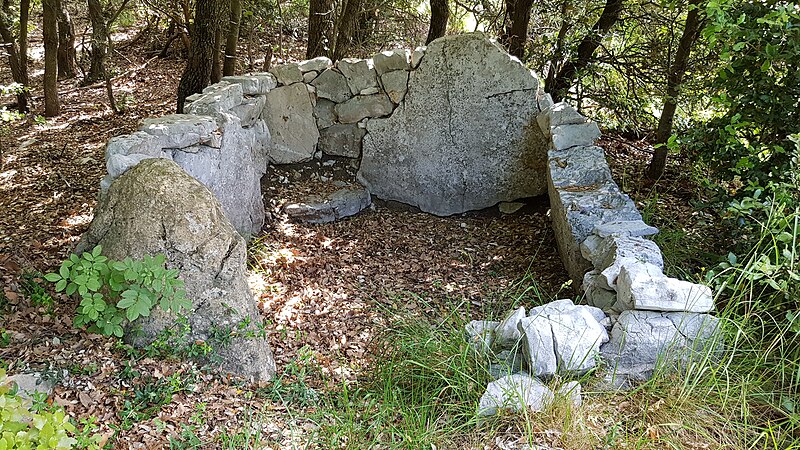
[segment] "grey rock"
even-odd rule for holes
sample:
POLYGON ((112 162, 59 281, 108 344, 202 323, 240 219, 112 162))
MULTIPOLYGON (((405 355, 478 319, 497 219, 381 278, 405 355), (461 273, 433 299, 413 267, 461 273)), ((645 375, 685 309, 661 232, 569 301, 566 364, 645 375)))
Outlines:
POLYGON ((328 58, 324 56, 320 56, 315 58, 298 63, 298 67, 300 71, 304 74, 311 71, 320 72, 324 71, 332 66, 332 61, 328 58))
POLYGON ((619 236, 613 235, 602 239, 592 234, 581 245, 581 255, 592 263, 595 269, 600 271, 601 277, 598 281, 601 287, 608 289, 616 289, 616 283, 621 267, 626 264, 634 264, 638 262, 652 264, 662 270, 664 266, 662 254, 656 243, 643 237, 619 236))
POLYGON ((260 116, 266 103, 266 96, 261 95, 256 97, 248 97, 243 99, 241 105, 231 108, 230 113, 231 114, 239 118, 243 127, 249 127, 253 126, 260 116))
POLYGON ((303 75, 297 64, 284 64, 272 68, 268 71, 274 75, 277 80, 278 84, 286 86, 303 81, 303 75))
POLYGON ((30 401, 38 399, 41 397, 48 398, 53 394, 55 387, 55 383, 53 379, 48 377, 44 377, 41 373, 23 373, 9 376, 6 380, 8 384, 16 385, 17 393, 21 398, 30 401))
POLYGON ((499 202, 498 207, 499 211, 503 214, 514 214, 525 206, 525 204, 520 202, 499 202))
POLYGON ((554 128, 563 125, 585 124, 589 120, 579 113, 570 105, 565 102, 560 102, 550 106, 542 111, 537 117, 537 121, 543 133, 548 134, 552 133, 554 128))
POLYGON ((587 303, 604 311, 613 311, 617 300, 617 294, 615 291, 602 287, 608 284, 604 281, 601 285, 597 280, 600 275, 599 271, 593 270, 585 274, 582 289, 587 303))
POLYGON ((514 311, 510 312, 500 323, 495 330, 495 346, 498 348, 512 348, 517 344, 521 337, 517 324, 527 315, 524 307, 520 307, 514 311))
POLYGON ((696 362, 702 363, 706 361, 709 352, 716 352, 720 345, 719 320, 710 315, 693 313, 670 313, 630 310, 622 313, 612 329, 610 342, 604 345, 601 351, 608 367, 609 378, 616 379, 613 384, 622 385, 627 381, 643 381, 649 379, 656 369, 671 371, 696 362))
POLYGON ((534 376, 551 376, 557 373, 558 367, 558 360, 555 352, 553 332, 552 331, 550 321, 546 315, 536 315, 535 316, 522 318, 518 323, 518 328, 522 338, 521 343, 524 354, 528 364, 529 370, 534 376))
MULTIPOLYGON (((541 111, 543 111, 551 107, 554 103, 552 98, 550 94, 544 93, 540 93, 537 97, 538 106, 541 111)), ((549 125, 547 128, 549 129, 549 125)), ((544 134, 550 133, 549 132, 544 134)))
POLYGON ((641 220, 636 220, 634 221, 618 221, 608 222, 596 225, 593 231, 594 234, 602 238, 613 236, 626 236, 639 237, 655 235, 660 231, 656 228, 648 225, 641 220))
POLYGON ((346 79, 351 93, 356 95, 365 89, 373 87, 378 87, 377 74, 372 65, 372 60, 357 59, 351 58, 346 58, 337 62, 336 68, 342 73, 346 79))
POLYGON ((495 415, 499 409, 509 409, 513 411, 518 411, 529 409, 535 412, 541 411, 548 405, 552 403, 554 396, 552 391, 539 380, 526 374, 521 373, 506 376, 490 383, 479 401, 478 416, 488 416, 495 415))
POLYGON ((501 201, 509 201, 545 193, 546 141, 534 119, 537 112, 536 97, 539 82, 529 71, 480 32, 440 38, 428 45, 426 55, 418 68, 411 73, 405 99, 389 118, 369 120, 358 179, 378 198, 406 203, 431 213, 442 216, 491 207, 501 201))
POLYGON ((320 131, 320 135, 318 148, 328 155, 355 158, 359 158, 361 154, 362 144, 362 140, 367 130, 361 128, 356 124, 335 124, 320 131))
POLYGON ((414 51, 411 54, 410 58, 411 68, 416 69, 420 64, 424 55, 425 55, 426 47, 422 46, 420 47, 416 47, 414 51))
POLYGON ((379 87, 370 87, 365 89, 360 92, 359 93, 360 96, 366 96, 376 94, 382 91, 379 87))
POLYGON ((577 190, 584 190, 613 183, 612 174, 606 162, 603 149, 595 146, 581 146, 559 151, 550 151, 548 155, 549 163, 549 175, 552 180, 552 185, 558 188, 577 190))
POLYGON ((239 84, 241 87, 244 95, 248 95, 252 96, 265 94, 277 86, 277 79, 270 73, 256 73, 254 74, 231 76, 226 76, 222 78, 222 80, 231 84, 239 84))
POLYGON ((488 353, 492 346, 494 339, 494 332, 499 322, 493 321, 481 321, 473 320, 465 326, 465 333, 470 344, 479 352, 488 353))
MULTIPOLYGON (((238 327, 243 320, 249 321, 251 327, 260 326, 261 319, 246 280, 246 243, 229 222, 217 201, 205 186, 184 172, 174 162, 163 159, 151 159, 142 162, 119 178, 98 205, 92 223, 75 250, 79 253, 100 244, 105 255, 112 259, 139 258, 160 253, 167 255, 167 268, 177 268, 185 285, 187 298, 192 301, 192 310, 187 312, 191 329, 189 341, 201 340, 212 343, 214 330, 238 327)), ((243 338, 233 338, 228 344, 214 344, 213 354, 224 370, 259 381, 266 381, 275 374, 275 365, 268 342, 263 338, 243 338)), ((175 315, 155 308, 150 316, 138 319, 125 336, 135 346, 145 346, 166 329, 174 325, 175 315)))
POLYGON ((224 212, 236 230, 247 239, 260 232, 265 216, 260 181, 267 168, 266 150, 260 140, 269 139, 267 130, 260 131, 258 126, 244 130, 235 116, 221 115, 224 120, 222 143, 219 149, 201 145, 173 151, 173 160, 190 175, 197 179, 209 189, 220 203, 224 212))
POLYGON ((336 113, 341 123, 355 123, 365 118, 383 117, 392 113, 393 105, 391 101, 387 95, 382 93, 368 96, 357 96, 345 102, 335 106, 336 113))
POLYGON ((583 373, 595 367, 597 358, 600 354, 600 346, 609 340, 606 330, 588 311, 582 308, 577 308, 567 313, 549 317, 554 343, 554 350, 558 360, 559 371, 570 373, 583 373))
POLYGON ((410 51, 406 49, 395 49, 393 50, 383 51, 373 56, 372 60, 377 74, 380 76, 388 72, 402 70, 406 71, 410 69, 409 65, 410 51))
POLYGON ((145 154, 154 157, 160 156, 162 151, 161 140, 156 136, 140 131, 131 134, 112 137, 106 145, 105 154, 106 161, 112 156, 118 154, 124 155, 135 154, 145 154))
POLYGON ((409 72, 404 70, 398 70, 396 71, 388 72, 381 75, 381 82, 384 90, 394 104, 398 104, 402 102, 408 89, 409 72))
POLYGON ((131 168, 137 165, 141 160, 153 158, 153 156, 141 154, 133 154, 129 155, 115 154, 106 160, 107 174, 113 178, 117 178, 131 168))
MULTIPOLYGON (((303 73, 303 82, 307 84, 308 84, 312 83, 314 79, 318 76, 318 72, 312 71, 307 72, 303 73)), ((314 92, 316 92, 316 88, 314 88, 314 92)), ((309 86, 312 87, 314 86, 309 86)))
POLYGON ((298 83, 293 85, 281 87, 271 90, 267 95, 267 99, 262 116, 268 127, 272 140, 269 155, 270 161, 275 164, 285 164, 296 163, 311 160, 316 149, 319 133, 313 113, 313 107, 304 83, 298 83))
POLYGON ((184 114, 175 114, 154 118, 143 119, 139 130, 157 137, 160 148, 183 148, 195 145, 202 144, 219 147, 220 143, 220 135, 216 121, 212 117, 184 114))
POLYGON ((215 89, 209 90, 196 100, 184 107, 185 114, 202 115, 212 115, 223 112, 226 112, 242 103, 243 97, 243 90, 240 84, 219 83, 211 86, 215 89))
POLYGON ((335 110, 335 103, 329 100, 320 97, 317 101, 313 111, 316 120, 317 126, 319 130, 332 126, 337 120, 335 110))
POLYGON ((357 214, 371 205, 371 198, 369 192, 361 186, 354 185, 324 196, 312 197, 301 203, 288 204, 284 209, 288 216, 295 220, 308 223, 328 223, 357 214))
POLYGON ((514 348, 510 350, 504 350, 494 355, 494 356, 491 360, 489 367, 490 374, 495 380, 507 375, 521 372, 523 370, 524 358, 521 349, 514 348))
POLYGON ((340 103, 346 101, 352 97, 347 81, 343 75, 337 71, 332 69, 328 69, 321 73, 311 84, 317 91, 316 93, 319 98, 324 98, 336 103, 340 103))
POLYGON ((634 204, 628 196, 620 191, 616 184, 612 183, 589 190, 569 190, 556 188, 549 180, 551 186, 548 192, 550 199, 552 226, 556 237, 556 241, 561 259, 576 288, 580 285, 586 272, 592 269, 592 264, 581 255, 580 244, 589 237, 597 224, 618 220, 641 220, 641 216, 634 204))
POLYGON ((622 265, 617 286, 618 299, 625 305, 637 309, 657 311, 683 311, 701 313, 710 312, 714 306, 713 297, 710 287, 664 276, 659 267, 645 263, 630 263, 622 265))
POLYGON ((563 150, 577 146, 592 146, 601 135, 599 128, 595 122, 589 122, 582 124, 574 124, 560 125, 552 128, 551 137, 551 147, 555 150, 563 150))

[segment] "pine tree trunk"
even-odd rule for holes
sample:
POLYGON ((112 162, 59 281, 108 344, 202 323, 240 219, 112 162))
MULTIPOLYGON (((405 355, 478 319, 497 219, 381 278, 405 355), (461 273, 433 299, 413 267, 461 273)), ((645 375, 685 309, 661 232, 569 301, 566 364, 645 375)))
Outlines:
POLYGON ((576 76, 592 62, 594 53, 599 46, 604 36, 618 21, 622 12, 623 0, 606 0, 603 10, 599 18, 590 31, 586 34, 578 45, 575 57, 562 66, 550 84, 545 86, 545 90, 550 93, 555 101, 560 101, 565 97, 572 86, 576 76))
POLYGON ((361 7, 362 0, 347 0, 345 5, 339 18, 338 31, 336 39, 335 46, 332 58, 334 61, 338 61, 347 55, 351 48, 361 7))
POLYGON ((195 22, 192 31, 189 57, 178 87, 177 112, 182 113, 186 98, 192 94, 201 92, 211 81, 212 61, 214 54, 214 45, 215 37, 219 28, 219 20, 224 0, 209 0, 196 2, 195 22))
POLYGON ((105 75, 105 63, 108 49, 107 45, 109 36, 103 8, 99 0, 87 0, 90 20, 92 28, 91 51, 90 68, 84 81, 85 84, 90 84, 103 79, 105 75))
POLYGON ((75 62, 76 58, 75 43, 75 36, 74 27, 70 16, 66 8, 63 0, 57 0, 58 42, 58 75, 59 79, 70 79, 76 77, 75 62))
POLYGON ((700 8, 702 0, 690 0, 685 26, 673 61, 668 73, 666 95, 657 130, 655 151, 647 171, 647 178, 652 179, 658 179, 664 173, 669 149, 666 144, 671 135, 683 78, 686 72, 692 47, 698 38, 701 27, 700 8))
POLYGON ((57 0, 43 0, 43 27, 42 29, 45 55, 44 56, 45 63, 44 72, 44 90, 45 110, 44 115, 50 117, 58 115, 60 111, 57 77, 58 65, 57 59, 58 47, 57 8, 57 0))
POLYGON ((227 32, 223 68, 223 75, 228 76, 234 75, 236 71, 237 63, 238 44, 240 31, 242 9, 241 0, 230 0, 230 20, 227 32))
POLYGON ((309 0, 308 40, 306 58, 309 59, 327 55, 330 44, 330 37, 332 26, 332 20, 334 8, 332 0, 309 0))
POLYGON ((426 45, 434 40, 444 36, 447 30, 447 26, 450 14, 448 0, 431 0, 430 4, 431 8, 431 17, 429 29, 426 39, 426 45))

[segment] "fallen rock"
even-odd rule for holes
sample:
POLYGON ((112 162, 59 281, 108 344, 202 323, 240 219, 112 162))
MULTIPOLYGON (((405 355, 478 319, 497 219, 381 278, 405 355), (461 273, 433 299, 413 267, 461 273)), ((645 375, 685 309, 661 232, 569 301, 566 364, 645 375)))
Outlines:
POLYGON ((641 220, 637 220, 633 221, 618 221, 608 222, 596 225, 592 233, 599 237, 604 238, 612 236, 620 236, 641 237, 655 235, 660 231, 656 228, 648 225, 641 220))
POLYGON ((275 164, 290 164, 312 160, 318 141, 319 133, 313 113, 313 107, 305 84, 297 83, 292 85, 277 88, 270 91, 267 95, 266 103, 261 117, 266 123, 272 138, 269 154, 270 161, 275 164))
POLYGON ((575 407, 580 407, 582 403, 582 398, 581 394, 582 388, 580 382, 576 381, 571 381, 561 385, 556 391, 555 394, 557 396, 561 396, 567 398, 571 404, 575 407))
POLYGON ((541 411, 548 405, 552 403, 554 396, 552 391, 539 380, 526 374, 521 373, 509 375, 489 383, 479 402, 478 411, 479 416, 489 416, 497 414, 499 409, 509 409, 513 411, 520 411, 528 408, 535 412, 541 411))
POLYGON ((512 348, 516 346, 521 337, 521 335, 517 325, 519 321, 527 315, 524 307, 521 307, 516 310, 509 313, 499 324, 495 330, 495 346, 499 348, 512 348))
POLYGON ((55 388, 55 382, 52 378, 43 376, 43 374, 34 372, 35 373, 25 373, 8 376, 6 383, 16 385, 17 393, 21 398, 29 401, 40 400, 44 397, 45 399, 50 397, 53 393, 55 388))
POLYGON ((518 323, 518 329, 522 337, 521 342, 522 347, 527 363, 529 371, 535 376, 551 376, 557 373, 558 369, 558 360, 555 353, 553 333, 551 328, 549 319, 545 316, 541 315, 537 315, 532 317, 524 317, 518 323))
POLYGON ((546 141, 534 119, 538 111, 536 97, 540 83, 519 61, 512 58, 503 49, 479 32, 439 38, 427 46, 426 55, 417 69, 411 72, 405 98, 389 118, 369 120, 363 146, 363 155, 358 178, 376 197, 412 205, 424 211, 443 216, 490 207, 500 202, 539 195, 546 191, 546 141))
POLYGON ((612 330, 610 341, 602 347, 601 351, 607 366, 607 372, 616 385, 623 385, 627 381, 644 381, 650 379, 657 368, 667 371, 678 369, 694 362, 704 363, 709 352, 717 352, 721 347, 719 320, 707 314, 687 313, 678 312, 674 313, 629 310, 622 312, 612 330))
MULTIPOLYGON (((209 364, 218 359, 224 370, 259 381, 267 381, 276 371, 269 343, 263 338, 234 338, 228 343, 214 339, 221 329, 237 330, 240 324, 247 322, 250 327, 259 327, 262 321, 247 285, 246 276, 247 267, 245 242, 228 220, 219 203, 205 186, 187 174, 174 162, 163 159, 147 159, 116 180, 98 205, 91 225, 81 240, 75 252, 80 253, 101 244, 104 255, 112 259, 142 258, 146 255, 165 254, 168 268, 180 270, 179 278, 184 280, 187 298, 192 301, 192 310, 182 312, 188 316, 191 331, 187 341, 203 340, 214 348, 209 364)), ((164 330, 174 326, 176 316, 155 308, 149 317, 143 317, 132 324, 125 337, 129 343, 141 348, 151 342, 164 330)))
POLYGON ((494 333, 499 323, 495 321, 481 321, 473 320, 465 326, 465 332, 468 340, 473 347, 478 351, 482 353, 488 353, 493 345, 494 339, 494 333))
POLYGON ((371 198, 369 192, 362 186, 351 185, 350 187, 338 190, 332 194, 312 197, 301 203, 295 203, 287 205, 284 210, 288 216, 295 220, 308 223, 327 223, 357 214, 371 205, 371 198))
POLYGON ((604 311, 612 311, 621 312, 622 309, 617 310, 617 293, 612 290, 604 288, 607 283, 604 280, 602 283, 598 281, 600 274, 596 269, 585 274, 582 289, 587 303, 592 306, 599 308, 604 311))
POLYGON ((503 214, 514 214, 525 206, 525 204, 520 202, 499 202, 498 207, 499 211, 503 214))
POLYGON ((662 270, 664 266, 662 254, 656 243, 642 237, 621 236, 613 235, 603 238, 592 234, 581 245, 581 253, 583 257, 592 262, 594 269, 600 271, 601 278, 597 280, 601 287, 612 290, 616 289, 617 278, 623 265, 630 265, 638 262, 650 264, 662 270))

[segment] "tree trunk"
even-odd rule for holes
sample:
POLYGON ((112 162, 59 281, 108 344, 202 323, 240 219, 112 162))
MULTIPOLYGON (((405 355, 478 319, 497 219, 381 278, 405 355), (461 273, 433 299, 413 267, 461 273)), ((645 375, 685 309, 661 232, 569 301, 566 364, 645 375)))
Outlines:
POLYGON ((220 81, 222 77, 221 51, 222 49, 222 30, 220 26, 216 31, 214 38, 213 47, 213 53, 212 66, 211 79, 210 81, 212 84, 220 81))
MULTIPOLYGON (((0 38, 2 38, 2 47, 6 54, 9 64, 13 81, 23 86, 28 86, 29 82, 27 70, 27 26, 29 10, 29 0, 22 0, 20 7, 20 26, 24 26, 24 31, 21 30, 18 40, 15 40, 12 25, 10 21, 11 14, 10 7, 10 2, 3 2, 0 14, 0 38)), ((17 92, 17 110, 21 113, 26 113, 28 110, 28 92, 24 91, 17 92)))
POLYGON ((104 10, 99 0, 88 0, 89 17, 91 22, 92 30, 91 50, 90 69, 84 81, 85 84, 90 84, 103 79, 105 74, 105 63, 108 49, 107 44, 109 36, 107 24, 104 14, 104 10))
POLYGON ((446 34, 448 22, 450 14, 448 0, 431 0, 430 4, 431 8, 431 17, 429 29, 426 41, 426 45, 438 38, 442 37, 446 34))
POLYGON ((663 109, 659 121, 656 137, 656 146, 654 154, 647 171, 647 177, 651 179, 658 179, 664 172, 669 149, 666 144, 671 136, 675 113, 683 79, 687 68, 692 47, 697 40, 701 29, 700 7, 703 0, 690 0, 689 7, 683 32, 668 74, 666 94, 663 109))
POLYGON ((528 37, 528 28, 530 20, 530 12, 532 4, 532 0, 510 0, 506 2, 506 26, 504 32, 505 42, 508 49, 509 53, 518 58, 522 59, 525 51, 528 37))
POLYGON ((182 113, 186 98, 192 94, 201 92, 211 81, 212 61, 214 54, 214 43, 219 27, 219 20, 224 0, 208 0, 196 2, 195 21, 191 38, 191 44, 188 61, 181 78, 178 89, 177 112, 182 113))
POLYGON ((45 110, 44 115, 50 117, 58 115, 60 111, 58 92, 57 74, 58 68, 57 56, 58 50, 57 7, 57 0, 43 0, 43 25, 42 29, 45 55, 44 56, 45 63, 44 72, 44 90, 45 110))
POLYGON ((223 75, 228 76, 234 75, 236 71, 237 61, 238 45, 240 30, 242 10, 241 0, 230 0, 230 20, 227 32, 223 68, 223 75))
POLYGON ((339 19, 338 31, 332 58, 334 61, 338 61, 347 55, 351 48, 356 29, 357 23, 361 9, 362 0, 347 0, 339 19))
POLYGON ((75 43, 75 36, 74 27, 70 16, 64 4, 63 0, 56 0, 57 6, 58 38, 58 75, 59 79, 70 79, 76 77, 75 62, 76 58, 75 43))
POLYGON ((572 85, 576 76, 593 61, 593 55, 605 35, 619 20, 623 5, 623 0, 607 0, 601 15, 590 31, 583 38, 577 48, 576 55, 561 68, 553 79, 551 85, 545 87, 546 91, 550 93, 555 101, 559 101, 563 99, 572 85))
POLYGON ((330 36, 334 8, 332 0, 309 0, 309 7, 308 34, 308 42, 306 55, 306 59, 311 59, 319 56, 323 56, 327 55, 330 44, 330 36))

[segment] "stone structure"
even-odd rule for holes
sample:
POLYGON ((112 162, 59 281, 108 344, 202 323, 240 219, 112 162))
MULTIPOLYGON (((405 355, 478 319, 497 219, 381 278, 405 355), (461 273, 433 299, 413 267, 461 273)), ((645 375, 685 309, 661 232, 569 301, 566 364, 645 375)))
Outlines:
MULTIPOLYGON (((77 252, 88 250, 99 244, 103 246, 103 254, 112 259, 122 260, 128 257, 140 259, 146 255, 165 254, 168 268, 180 269, 179 277, 185 282, 186 297, 192 301, 192 310, 186 312, 191 328, 190 342, 201 340, 215 347, 211 357, 220 360, 223 369, 256 381, 267 381, 275 372, 275 365, 268 341, 256 334, 262 321, 246 281, 246 244, 228 220, 219 203, 207 188, 186 173, 174 162, 164 159, 145 159, 114 182, 97 207, 91 226, 78 245, 77 252), (235 337, 229 342, 215 342, 213 335, 224 329, 239 330, 242 322, 256 335, 252 337, 235 337)), ((155 307, 150 316, 138 319, 126 333, 126 338, 138 346, 149 344, 164 330, 174 325, 176 316, 155 307)))

